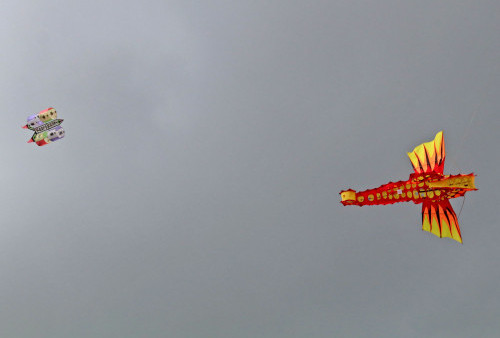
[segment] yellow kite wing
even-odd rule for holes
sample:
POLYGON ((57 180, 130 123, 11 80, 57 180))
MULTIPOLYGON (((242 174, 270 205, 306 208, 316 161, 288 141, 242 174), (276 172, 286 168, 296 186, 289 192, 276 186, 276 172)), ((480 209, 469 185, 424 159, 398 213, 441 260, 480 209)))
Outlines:
POLYGON ((414 169, 415 173, 428 173, 430 172, 443 173, 445 157, 445 147, 443 131, 439 131, 436 135, 434 140, 422 144, 414 148, 413 152, 407 153, 414 169))
POLYGON ((422 229, 431 233, 439 237, 448 237, 462 243, 462 239, 457 217, 448 199, 437 202, 433 202, 427 201, 422 204, 422 229))

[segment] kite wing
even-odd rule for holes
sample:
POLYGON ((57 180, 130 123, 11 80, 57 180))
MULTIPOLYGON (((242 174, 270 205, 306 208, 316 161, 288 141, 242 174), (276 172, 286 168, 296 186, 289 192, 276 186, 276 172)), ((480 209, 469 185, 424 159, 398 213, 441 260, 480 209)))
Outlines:
POLYGON ((448 199, 447 199, 436 202, 424 201, 422 207, 422 229, 431 233, 439 237, 448 237, 462 243, 461 235, 457 217, 448 199))
POLYGON ((436 135, 434 140, 422 144, 414 148, 413 152, 408 153, 411 162, 416 174, 435 172, 436 173, 443 174, 445 155, 445 147, 443 131, 439 131, 436 135))

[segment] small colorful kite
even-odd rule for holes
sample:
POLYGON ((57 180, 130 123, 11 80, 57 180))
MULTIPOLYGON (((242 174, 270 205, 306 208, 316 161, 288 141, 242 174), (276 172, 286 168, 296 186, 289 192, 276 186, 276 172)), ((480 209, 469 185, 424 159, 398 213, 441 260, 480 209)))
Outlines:
POLYGON ((352 189, 341 191, 341 204, 346 205, 380 205, 411 201, 417 204, 422 203, 422 229, 440 237, 448 237, 462 243, 461 235, 457 217, 448 199, 464 196, 466 192, 476 190, 474 183, 475 176, 473 173, 465 175, 444 175, 445 147, 443 131, 439 131, 436 135, 434 140, 418 146, 408 155, 414 170, 407 181, 390 182, 377 188, 358 192, 352 189))
POLYGON ((49 108, 42 111, 37 114, 30 115, 27 119, 27 124, 21 127, 27 129, 34 131, 34 133, 28 143, 35 142, 38 146, 42 146, 55 141, 62 139, 65 135, 65 131, 60 125, 65 120, 61 119, 57 119, 57 111, 53 108, 49 108))

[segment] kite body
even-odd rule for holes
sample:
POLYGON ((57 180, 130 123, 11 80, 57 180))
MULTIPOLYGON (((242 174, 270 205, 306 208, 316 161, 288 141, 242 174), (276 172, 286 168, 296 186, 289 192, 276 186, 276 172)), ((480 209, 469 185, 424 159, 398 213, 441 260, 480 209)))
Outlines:
POLYGON ((60 126, 64 119, 58 119, 56 110, 53 108, 49 108, 42 111, 37 114, 30 115, 27 119, 27 124, 23 126, 23 128, 35 131, 32 137, 27 143, 34 142, 39 146, 42 146, 61 139, 65 136, 65 130, 60 126))
POLYGON ((412 152, 408 154, 414 170, 407 181, 390 182, 377 188, 358 192, 352 189, 341 191, 341 204, 346 205, 380 205, 411 201, 417 204, 422 204, 422 228, 440 237, 449 237, 461 243, 462 239, 456 215, 448 199, 464 196, 467 191, 476 190, 474 183, 475 176, 473 173, 465 175, 443 175, 445 156, 445 149, 443 132, 439 131, 434 140, 417 146, 412 152))

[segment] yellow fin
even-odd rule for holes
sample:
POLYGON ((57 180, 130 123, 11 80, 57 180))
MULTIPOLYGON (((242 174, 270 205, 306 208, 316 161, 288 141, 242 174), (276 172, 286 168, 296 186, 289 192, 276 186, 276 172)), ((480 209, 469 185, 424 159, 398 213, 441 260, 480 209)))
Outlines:
POLYGON ((430 232, 439 237, 448 237, 462 243, 461 233, 456 215, 451 205, 447 199, 437 202, 433 202, 427 201, 422 204, 422 229, 426 231, 430 232))
POLYGON ((439 131, 435 136, 434 140, 424 143, 414 148, 412 152, 408 154, 415 173, 428 173, 430 172, 443 173, 445 157, 445 148, 443 131, 439 131))

